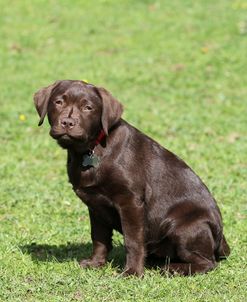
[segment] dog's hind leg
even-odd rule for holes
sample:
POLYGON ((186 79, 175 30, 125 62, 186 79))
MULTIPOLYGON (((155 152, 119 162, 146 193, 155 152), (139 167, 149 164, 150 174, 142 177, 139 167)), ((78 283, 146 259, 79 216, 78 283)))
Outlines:
POLYGON ((180 275, 193 275, 197 273, 205 273, 213 269, 217 266, 214 253, 215 245, 213 237, 210 228, 201 228, 201 230, 197 231, 196 235, 193 235, 193 232, 189 232, 192 230, 188 230, 187 236, 183 232, 183 237, 175 239, 177 243, 176 250, 179 262, 167 264, 163 269, 168 272, 172 274, 176 273, 180 275))
POLYGON ((162 268, 162 271, 165 271, 173 275, 177 274, 185 276, 193 275, 197 273, 205 273, 209 271, 214 269, 217 265, 215 261, 212 261, 207 259, 201 260, 203 259, 199 256, 195 255, 191 255, 190 259, 192 260, 187 263, 171 263, 162 268))
POLYGON ((226 240, 224 235, 223 235, 219 248, 216 252, 216 257, 217 261, 219 261, 223 259, 226 259, 230 254, 230 248, 226 240))

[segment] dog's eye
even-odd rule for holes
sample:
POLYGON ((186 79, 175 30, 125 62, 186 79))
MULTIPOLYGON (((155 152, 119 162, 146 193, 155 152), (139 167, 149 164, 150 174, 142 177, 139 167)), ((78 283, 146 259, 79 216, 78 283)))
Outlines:
POLYGON ((87 105, 83 107, 83 111, 91 111, 92 109, 93 108, 89 105, 87 105))
POLYGON ((63 104, 63 100, 59 99, 57 99, 56 101, 55 99, 55 104, 59 106, 61 106, 63 104))

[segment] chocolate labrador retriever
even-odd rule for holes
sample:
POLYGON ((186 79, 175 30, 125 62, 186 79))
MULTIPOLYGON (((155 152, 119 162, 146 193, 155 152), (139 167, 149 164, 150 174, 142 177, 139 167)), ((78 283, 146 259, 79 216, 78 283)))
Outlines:
POLYGON ((194 172, 181 159, 129 124, 121 118, 123 107, 107 90, 82 81, 70 80, 62 80, 40 90, 35 93, 34 100, 40 119, 39 126, 43 123, 46 113, 51 126, 50 135, 68 152, 67 167, 68 175, 74 191, 83 202, 88 206, 91 224, 91 236, 93 244, 93 250, 91 258, 80 261, 81 267, 101 267, 106 263, 108 254, 112 248, 112 231, 116 230, 123 234, 126 251, 126 263, 123 275, 143 275, 145 259, 152 257, 164 259, 163 269, 168 272, 189 275, 197 273, 205 273, 216 267, 217 261, 229 255, 230 250, 223 234, 222 220, 220 211, 208 189, 194 172), (168 258, 170 264, 165 264, 168 258))

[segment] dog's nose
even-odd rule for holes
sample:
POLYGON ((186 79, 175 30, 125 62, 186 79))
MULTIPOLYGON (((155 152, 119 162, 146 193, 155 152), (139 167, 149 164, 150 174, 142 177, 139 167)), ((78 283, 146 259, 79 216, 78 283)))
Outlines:
POLYGON ((67 118, 62 118, 61 120, 61 124, 63 128, 67 128, 72 129, 75 125, 75 120, 72 118, 65 117, 67 118))

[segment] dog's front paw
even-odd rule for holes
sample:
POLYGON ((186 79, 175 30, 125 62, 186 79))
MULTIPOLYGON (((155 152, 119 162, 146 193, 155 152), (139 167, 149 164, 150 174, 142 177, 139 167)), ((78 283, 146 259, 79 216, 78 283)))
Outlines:
POLYGON ((80 261, 80 267, 85 268, 93 267, 96 268, 102 267, 106 262, 106 261, 102 259, 98 259, 88 258, 89 259, 84 259, 80 261))
POLYGON ((125 277, 130 276, 132 276, 143 277, 144 273, 144 272, 143 268, 138 268, 130 267, 128 268, 129 267, 125 268, 121 275, 125 277))

